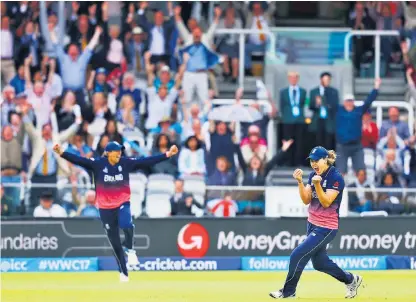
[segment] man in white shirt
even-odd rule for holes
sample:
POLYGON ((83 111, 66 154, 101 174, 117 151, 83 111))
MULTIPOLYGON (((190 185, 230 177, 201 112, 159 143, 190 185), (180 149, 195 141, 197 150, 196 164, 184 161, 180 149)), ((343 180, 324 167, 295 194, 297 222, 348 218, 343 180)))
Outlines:
POLYGON ((252 7, 253 13, 251 22, 247 21, 247 28, 254 30, 262 30, 266 33, 254 34, 249 35, 248 40, 245 46, 245 69, 250 71, 252 64, 252 59, 251 57, 253 52, 259 52, 264 53, 267 42, 269 38, 267 32, 269 32, 268 22, 265 16, 260 2, 255 2, 252 7))
POLYGON ((0 37, 1 37, 0 49, 1 63, 0 67, 2 80, 5 84, 9 83, 16 73, 13 57, 14 57, 14 35, 10 30, 9 21, 10 21, 8 16, 2 16, 1 21, 1 33, 0 37))
POLYGON ((53 78, 55 74, 55 61, 53 58, 50 62, 50 65, 48 79, 48 81, 45 86, 42 82, 38 81, 33 84, 31 80, 29 67, 33 58, 30 55, 25 61, 25 80, 26 92, 28 97, 28 101, 32 106, 34 110, 36 115, 37 127, 40 128, 44 125, 48 123, 50 118, 50 109, 52 98, 53 98, 51 85, 53 78))
POLYGON ((65 210, 62 206, 52 203, 54 202, 52 196, 52 194, 48 192, 44 192, 40 197, 40 205, 37 206, 34 211, 33 214, 34 217, 42 218, 44 217, 63 218, 67 217, 67 214, 65 210))
POLYGON ((174 86, 168 94, 167 86, 161 86, 157 94, 155 86, 147 87, 147 92, 149 100, 148 109, 148 117, 146 121, 146 129, 150 130, 156 128, 158 124, 163 118, 167 116, 171 116, 172 108, 175 101, 178 95, 178 91, 174 86))
POLYGON ((175 24, 173 20, 173 13, 171 7, 169 8, 171 16, 169 20, 165 22, 163 12, 161 11, 156 11, 154 14, 154 24, 151 24, 147 19, 145 15, 145 10, 149 4, 143 0, 140 4, 140 9, 138 12, 139 17, 138 21, 138 25, 146 31, 148 35, 148 49, 152 55, 151 59, 151 63, 155 64, 162 61, 162 62, 169 63, 170 54, 169 51, 169 42, 172 31, 174 30, 175 24))

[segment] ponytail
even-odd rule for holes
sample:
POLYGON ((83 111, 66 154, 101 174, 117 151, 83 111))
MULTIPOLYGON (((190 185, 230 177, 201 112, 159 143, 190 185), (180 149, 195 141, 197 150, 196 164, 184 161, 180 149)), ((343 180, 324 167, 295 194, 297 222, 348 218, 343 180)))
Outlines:
POLYGON ((328 154, 327 161, 328 165, 334 165, 336 160, 337 156, 336 152, 333 150, 328 150, 328 154))

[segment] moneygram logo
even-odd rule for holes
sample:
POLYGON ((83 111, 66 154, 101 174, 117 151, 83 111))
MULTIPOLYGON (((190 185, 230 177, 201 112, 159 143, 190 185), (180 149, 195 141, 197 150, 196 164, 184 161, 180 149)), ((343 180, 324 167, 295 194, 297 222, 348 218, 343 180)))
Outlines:
POLYGON ((205 256, 208 250, 209 246, 209 235, 206 229, 201 225, 197 223, 190 223, 182 227, 178 234, 177 240, 177 244, 179 252, 185 257, 189 257, 196 258, 205 256))

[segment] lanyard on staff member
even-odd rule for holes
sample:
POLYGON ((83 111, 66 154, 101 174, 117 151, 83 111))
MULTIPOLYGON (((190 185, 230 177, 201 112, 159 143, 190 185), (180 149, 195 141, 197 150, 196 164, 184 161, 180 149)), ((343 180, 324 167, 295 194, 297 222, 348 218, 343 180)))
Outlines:
POLYGON ((324 105, 324 99, 326 102, 326 98, 325 91, 326 93, 325 87, 320 87, 320 93, 322 101, 321 103, 320 110, 320 118, 322 119, 326 119, 327 117, 327 110, 325 106, 324 105))
POLYGON ((290 87, 293 89, 289 89, 289 98, 291 103, 292 111, 292 115, 295 117, 299 117, 300 115, 300 110, 299 106, 300 102, 300 93, 298 93, 298 88, 296 87, 290 87))

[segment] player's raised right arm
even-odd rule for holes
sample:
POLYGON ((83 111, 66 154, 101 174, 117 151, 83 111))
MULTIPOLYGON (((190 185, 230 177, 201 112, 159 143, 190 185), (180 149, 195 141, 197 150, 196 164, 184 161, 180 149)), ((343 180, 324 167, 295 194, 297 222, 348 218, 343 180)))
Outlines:
POLYGON ((56 144, 53 148, 55 152, 63 158, 74 164, 82 167, 86 169, 93 169, 93 166, 94 162, 92 159, 88 159, 68 152, 64 152, 59 144, 56 144))
POLYGON ((303 183, 303 178, 302 180, 303 172, 301 169, 296 169, 293 174, 293 177, 298 181, 298 185, 299 193, 303 203, 306 205, 307 205, 311 202, 312 198, 312 192, 311 188, 309 184, 306 187, 303 183))

